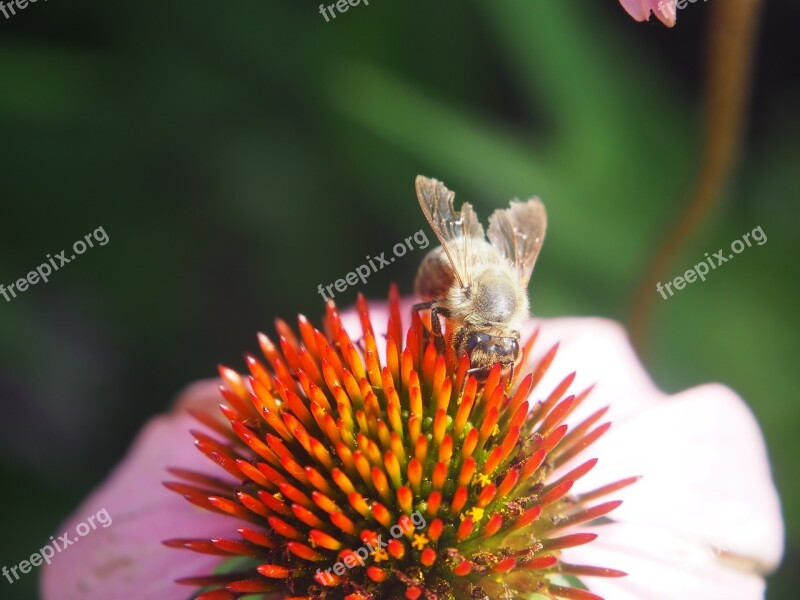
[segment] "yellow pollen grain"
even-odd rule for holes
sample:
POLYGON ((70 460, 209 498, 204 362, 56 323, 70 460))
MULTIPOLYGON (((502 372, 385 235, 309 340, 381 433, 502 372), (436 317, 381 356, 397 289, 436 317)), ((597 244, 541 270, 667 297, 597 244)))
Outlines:
POLYGON ((389 559, 388 552, 382 548, 376 550, 373 556, 376 563, 379 563, 389 559))
POLYGON ((426 535, 422 534, 415 534, 412 542, 412 546, 416 549, 421 551, 430 543, 426 535))
POLYGON ((485 474, 481 473, 475 475, 472 482, 483 487, 484 487, 490 484, 491 480, 489 476, 485 474))
POLYGON ((475 507, 468 511, 467 513, 475 524, 481 521, 484 515, 484 508, 475 507))

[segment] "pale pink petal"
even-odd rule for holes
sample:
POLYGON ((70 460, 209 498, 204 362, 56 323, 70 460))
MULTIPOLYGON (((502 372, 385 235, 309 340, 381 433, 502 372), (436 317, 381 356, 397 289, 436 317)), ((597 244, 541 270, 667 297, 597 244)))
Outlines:
POLYGON ((620 0, 623 7, 636 21, 644 21, 649 19, 651 12, 666 25, 670 27, 674 26, 676 19, 676 6, 677 0, 620 0))
MULTIPOLYGON (((230 534, 234 521, 190 505, 185 499, 163 487, 162 481, 175 478, 164 470, 168 465, 217 474, 211 462, 194 447, 189 430, 200 425, 180 408, 173 413, 153 418, 142 430, 125 457, 105 482, 88 497, 54 536, 68 531, 73 538, 76 525, 105 508, 113 521, 107 528, 99 527, 55 556, 50 566, 42 569, 41 594, 44 600, 129 600, 156 598, 160 600, 186 600, 193 588, 174 584, 175 577, 208 574, 220 563, 219 558, 165 547, 160 540, 171 538, 206 538, 230 534)), ((182 409, 191 406, 211 408, 222 402, 216 379, 193 384, 177 403, 182 409)))
POLYGON ((649 9, 645 8, 645 4, 644 0, 620 0, 623 7, 629 14, 632 17, 637 21, 643 21, 649 18, 649 9))
MULTIPOLYGON (((581 408, 567 420, 572 425, 601 406, 612 406, 606 416, 613 422, 612 429, 583 456, 579 456, 554 474, 554 478, 592 456, 601 458, 597 466, 573 488, 576 492, 586 491, 634 475, 645 475, 640 482, 613 496, 626 502, 610 516, 623 522, 616 527, 634 534, 626 547, 633 555, 630 563, 604 563, 591 556, 600 541, 574 551, 580 556, 568 560, 623 569, 641 569, 640 579, 626 580, 633 591, 630 598, 730 598, 730 586, 742 588, 742 598, 763 597, 763 582, 754 573, 771 571, 779 563, 783 547, 783 528, 778 497, 771 477, 763 439, 751 412, 736 394, 721 385, 702 386, 671 398, 656 388, 641 366, 621 326, 603 319, 552 319, 526 325, 526 332, 538 324, 540 332, 529 368, 539 362, 553 343, 560 340, 559 350, 544 379, 532 394, 539 401, 570 371, 579 372, 569 394, 581 390, 594 381, 598 383, 581 408), (663 545, 659 551, 682 557, 679 568, 691 554, 715 558, 709 570, 720 575, 719 582, 696 588, 695 574, 681 580, 678 573, 669 573, 678 589, 696 590, 697 595, 645 595, 642 590, 652 586, 653 576, 643 554, 635 552, 643 530, 654 532, 653 537, 674 542, 670 549, 663 545), (722 564, 714 552, 727 557, 722 564), (735 565, 743 571, 727 573, 735 565)), ((604 582, 596 591, 615 590, 620 579, 604 582)), ((617 597, 609 591, 607 597, 617 597)))
POLYGON ((586 577, 581 580, 593 592, 609 600, 763 600, 765 587, 764 579, 759 573, 742 568, 719 552, 718 548, 698 546, 694 540, 686 540, 660 527, 644 525, 609 524, 596 527, 592 530, 600 536, 588 545, 564 551, 563 560, 575 564, 586 564, 620 569, 628 573, 627 577, 616 578, 586 577))
POLYGON ((717 383, 688 390, 629 420, 614 424, 607 434, 591 448, 590 454, 601 458, 595 469, 576 484, 575 491, 585 491, 630 475, 644 475, 641 481, 614 496, 626 501, 612 515, 613 519, 629 525, 632 533, 648 526, 660 528, 682 540, 693 542, 699 548, 718 548, 726 554, 738 556, 751 568, 761 572, 770 572, 779 563, 783 550, 783 527, 779 499, 772 479, 764 441, 753 415, 741 399, 731 390, 717 383))

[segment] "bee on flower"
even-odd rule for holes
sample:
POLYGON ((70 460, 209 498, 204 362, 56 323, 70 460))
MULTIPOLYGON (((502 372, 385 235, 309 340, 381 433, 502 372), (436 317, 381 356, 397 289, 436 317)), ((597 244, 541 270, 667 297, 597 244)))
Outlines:
POLYGON ((276 341, 259 335, 263 358, 247 355, 248 376, 222 367, 220 381, 198 383, 184 394, 173 413, 157 418, 146 427, 122 464, 86 504, 102 504, 115 514, 115 527, 98 531, 44 570, 42 586, 44 600, 163 598, 214 600, 250 597, 308 599, 480 598, 507 599, 530 597, 577 599, 762 599, 765 573, 776 567, 783 549, 780 510, 759 430, 745 404, 727 388, 710 384, 670 397, 656 389, 642 369, 619 326, 599 319, 558 319, 523 323, 522 367, 506 382, 499 363, 482 383, 467 375, 470 360, 464 355, 453 370, 426 336, 418 315, 393 287, 388 305, 360 300, 356 309, 342 313, 329 301, 322 329, 300 316, 297 330, 278 320, 276 341), (389 542, 356 567, 318 575, 338 562, 354 561, 353 551, 380 538, 389 542), (416 510, 425 518, 424 528, 406 527, 397 539, 388 533, 393 525, 407 521, 416 510))
POLYGON ((466 264, 472 245, 487 244, 468 204, 455 213, 451 194, 439 181, 417 180, 421 206, 442 244, 421 283, 448 281, 429 302, 427 322, 414 298, 402 299, 393 285, 387 303, 368 303, 360 294, 355 308, 341 313, 331 299, 317 328, 301 314, 295 329, 278 319, 274 338, 258 334, 261 356, 246 355, 246 374, 221 366, 219 380, 194 384, 179 401, 175 411, 148 424, 119 468, 85 503, 104 506, 115 515, 115 527, 97 532, 43 570, 43 600, 185 600, 234 600, 254 597, 272 600, 526 600, 532 598, 576 600, 755 600, 764 596, 764 574, 775 568, 781 559, 783 529, 779 504, 758 426, 740 398, 722 385, 706 385, 669 397, 654 387, 618 325, 598 319, 531 320, 526 299, 515 301, 515 292, 524 291, 544 236, 544 210, 538 200, 514 204, 490 218, 489 235, 494 253, 466 264), (479 323, 469 311, 460 316, 443 294, 476 298, 478 288, 507 289, 512 291, 503 322, 487 323, 486 315, 501 299, 488 297, 479 323))

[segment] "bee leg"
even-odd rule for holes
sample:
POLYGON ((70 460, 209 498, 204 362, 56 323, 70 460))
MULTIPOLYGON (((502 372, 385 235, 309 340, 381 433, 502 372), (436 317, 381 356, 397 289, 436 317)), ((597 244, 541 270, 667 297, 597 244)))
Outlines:
POLYGON ((462 398, 469 378, 468 376, 469 374, 469 369, 463 378, 459 392, 457 397, 458 399, 459 404, 460 403, 462 398))
POLYGON ((446 354, 446 347, 441 325, 440 316, 449 317, 451 313, 446 308, 435 306, 431 308, 432 327, 434 335, 434 343, 438 353, 443 356, 446 354))
POLYGON ((522 353, 520 352, 516 357, 514 362, 511 365, 509 373, 509 376, 506 387, 507 391, 511 389, 515 381, 515 376, 517 373, 518 366, 522 364, 524 358, 522 353))
MULTIPOLYGON (((416 304, 412 306, 412 312, 419 312, 430 309, 435 305, 435 301, 425 302, 416 304)), ((427 331, 423 326, 423 332, 427 331)))
POLYGON ((506 383, 506 393, 510 390, 512 386, 514 381, 514 377, 515 373, 516 363, 512 363, 509 372, 508 379, 506 383))
POLYGON ((462 398, 470 375, 476 374, 483 370, 482 367, 474 367, 466 370, 465 375, 462 382, 458 397, 459 399, 462 398))
POLYGON ((450 312, 446 309, 437 305, 435 300, 428 302, 416 304, 412 308, 413 311, 418 311, 430 309, 431 313, 431 322, 434 344, 439 354, 445 355, 446 349, 444 337, 441 326, 440 315, 446 317, 450 316, 450 312))

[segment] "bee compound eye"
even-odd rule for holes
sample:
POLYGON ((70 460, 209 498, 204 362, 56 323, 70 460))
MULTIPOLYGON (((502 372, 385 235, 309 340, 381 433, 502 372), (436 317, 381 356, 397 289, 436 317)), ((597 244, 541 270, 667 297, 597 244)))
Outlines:
POLYGON ((497 356, 514 359, 518 356, 519 350, 519 346, 516 339, 507 337, 497 339, 497 343, 492 345, 491 351, 497 354, 497 356))
POLYGON ((489 335, 479 332, 473 332, 468 336, 466 346, 466 350, 468 354, 471 354, 475 348, 481 345, 485 345, 490 339, 489 335))

